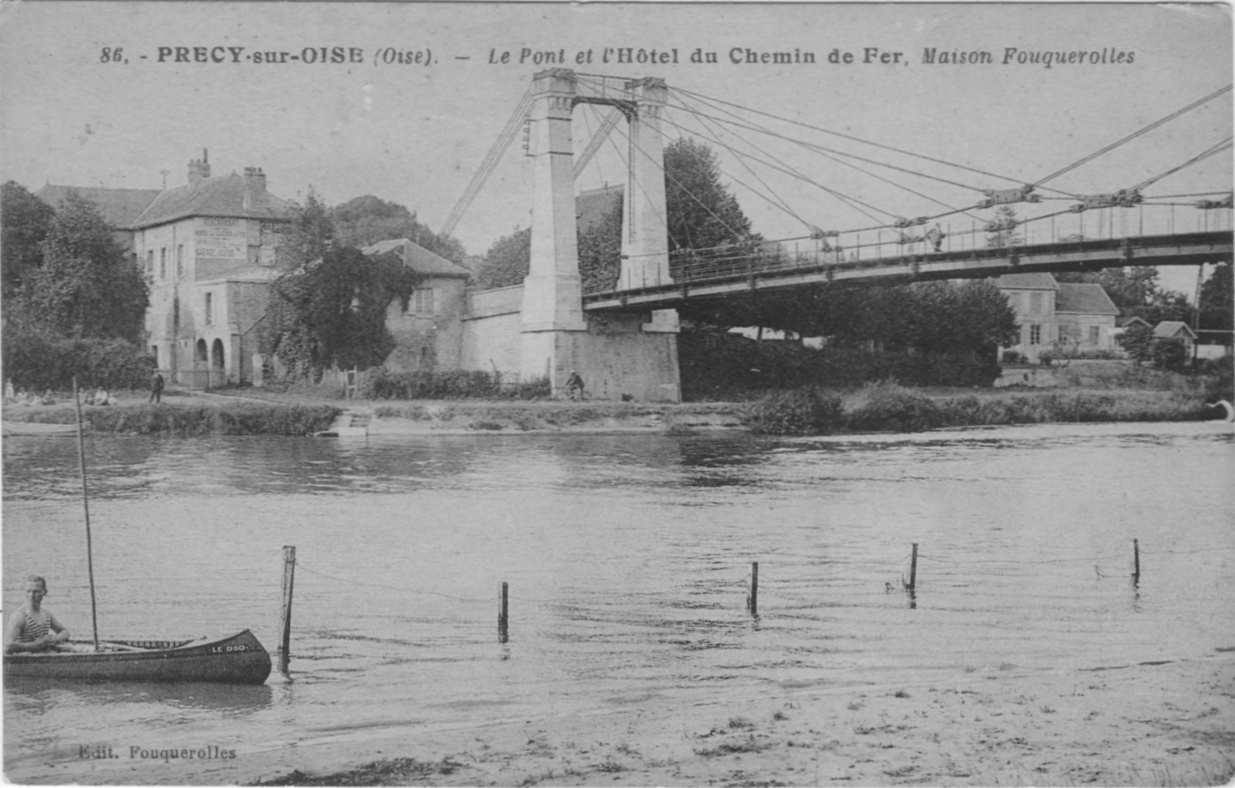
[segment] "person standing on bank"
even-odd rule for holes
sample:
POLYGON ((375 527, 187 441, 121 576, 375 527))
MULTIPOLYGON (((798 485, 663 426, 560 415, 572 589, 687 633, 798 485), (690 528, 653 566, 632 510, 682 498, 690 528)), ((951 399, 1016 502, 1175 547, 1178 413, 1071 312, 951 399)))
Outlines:
POLYGON ((164 378, 156 371, 153 376, 152 381, 151 388, 150 403, 161 403, 161 395, 165 385, 164 378))
POLYGON ((32 575, 27 578, 25 590, 27 601, 5 628, 4 637, 4 653, 48 651, 69 639, 69 632, 49 611, 41 609, 41 603, 47 592, 47 585, 44 577, 32 575))

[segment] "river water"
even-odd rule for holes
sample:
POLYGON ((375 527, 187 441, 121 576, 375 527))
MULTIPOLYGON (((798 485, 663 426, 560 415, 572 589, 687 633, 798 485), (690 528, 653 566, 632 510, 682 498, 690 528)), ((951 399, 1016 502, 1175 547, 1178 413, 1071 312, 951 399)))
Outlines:
MULTIPOLYGON (((298 548, 290 682, 276 672, 263 687, 7 684, 4 691, 4 765, 8 779, 25 783, 229 783, 292 770, 312 747, 397 742, 389 754, 413 754, 417 733, 524 720, 587 716, 646 704, 710 702, 844 686, 935 680, 1000 665, 1032 669, 1105 666, 1193 657, 1235 645, 1235 444, 1229 424, 1046 425, 836 438, 763 439, 733 434, 698 436, 441 436, 359 440, 91 438, 87 447, 100 637, 185 639, 251 628, 272 653, 277 643, 283 545, 298 548), (208 746, 234 751, 235 758, 167 764, 130 759, 130 750, 208 746), (497 639, 498 592, 509 583, 509 642, 497 639), (758 617, 745 609, 752 562, 758 562, 758 617), (913 542, 919 545, 915 595, 906 594, 913 542), (82 759, 82 748, 113 747, 115 759, 82 759), (1140 546, 1140 582, 1131 582, 1134 538, 1140 546)), ((20 607, 25 574, 47 574, 51 590, 45 604, 80 637, 89 637, 90 611, 75 440, 13 437, 4 442, 3 590, 6 614, 20 607)))

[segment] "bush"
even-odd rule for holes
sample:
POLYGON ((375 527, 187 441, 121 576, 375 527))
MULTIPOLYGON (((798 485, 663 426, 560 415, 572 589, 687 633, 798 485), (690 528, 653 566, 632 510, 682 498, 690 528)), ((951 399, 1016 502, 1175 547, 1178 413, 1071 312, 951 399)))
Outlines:
POLYGON ((825 394, 814 388, 804 388, 768 395, 747 407, 741 421, 754 432, 765 434, 821 434, 833 431, 842 423, 842 407, 840 398, 834 395, 825 394))
POLYGON ((1009 365, 1022 364, 1026 363, 1026 358, 1021 352, 1014 350, 1007 350, 1002 353, 1001 363, 1009 365))
POLYGON ((942 415, 933 401, 923 395, 903 387, 892 381, 865 385, 848 405, 846 419, 849 429, 865 431, 891 431, 902 432, 919 431, 942 425, 942 415))
POLYGON ((777 390, 788 390, 812 386, 847 387, 893 378, 908 385, 939 386, 990 387, 1001 373, 995 353, 914 353, 872 351, 853 347, 828 347, 817 349, 790 342, 774 341, 757 342, 714 329, 693 329, 678 336, 683 400, 690 401, 713 399, 747 399, 777 390))
POLYGON ((155 368, 154 360, 136 345, 119 339, 66 339, 42 332, 10 326, 5 329, 3 336, 3 377, 16 387, 34 391, 55 390, 61 391, 70 390, 75 375, 80 389, 103 388, 109 390, 147 388, 155 368))
POLYGON ((496 397, 500 394, 500 377, 486 372, 461 370, 437 372, 418 371, 403 373, 392 373, 382 366, 367 372, 358 390, 359 395, 367 399, 454 399, 496 397))
POLYGON ((1151 346, 1150 354, 1153 365, 1160 369, 1178 372, 1185 369, 1189 360, 1188 350, 1182 342, 1171 340, 1155 340, 1151 346))

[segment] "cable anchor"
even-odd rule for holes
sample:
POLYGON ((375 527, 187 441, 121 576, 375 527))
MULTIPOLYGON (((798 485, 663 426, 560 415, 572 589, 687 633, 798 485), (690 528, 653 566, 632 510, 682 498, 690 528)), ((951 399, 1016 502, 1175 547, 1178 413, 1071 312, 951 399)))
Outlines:
POLYGON ((1143 199, 1138 189, 1130 188, 1113 193, 1082 196, 1082 202, 1069 208, 1071 212, 1081 213, 1087 210, 1111 207, 1134 207, 1142 203, 1143 199))
POLYGON ((1001 190, 983 190, 986 198, 978 203, 976 208, 981 209, 988 208, 998 205, 1022 202, 1036 203, 1041 201, 1041 196, 1032 193, 1035 189, 1034 185, 1027 184, 1019 187, 1001 190))

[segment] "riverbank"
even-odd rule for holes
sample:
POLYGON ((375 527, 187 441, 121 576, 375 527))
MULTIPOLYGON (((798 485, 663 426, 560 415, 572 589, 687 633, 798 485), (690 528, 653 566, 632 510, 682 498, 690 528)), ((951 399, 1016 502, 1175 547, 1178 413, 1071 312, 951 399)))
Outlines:
MULTIPOLYGON (((590 401, 531 400, 377 401, 327 399, 304 394, 245 389, 214 392, 173 392, 159 405, 150 405, 141 391, 117 396, 117 405, 83 407, 83 414, 93 433, 189 436, 226 435, 271 435, 302 436, 340 428, 356 416, 365 423, 359 434, 378 435, 557 432, 683 434, 716 430, 795 431, 762 428, 758 403, 691 403, 669 404, 590 401)), ((830 395, 839 409, 823 432, 917 431, 931 428, 1064 422, 1191 421, 1219 418, 1223 416, 1195 392, 1133 389, 913 389, 885 384, 830 395)), ((75 424, 76 412, 71 401, 62 397, 55 405, 9 406, 3 410, 6 423, 75 424)), ((796 424, 796 414, 790 412, 785 423, 796 424)))
POLYGON ((785 785, 1224 785, 1235 773, 1235 646, 1206 657, 1168 662, 1098 665, 1078 669, 1028 670, 1009 664, 964 667, 962 674, 914 685, 827 687, 802 690, 777 686, 744 701, 664 705, 647 702, 621 711, 427 732, 406 743, 391 742, 301 750, 302 765, 289 774, 266 775, 252 785, 429 785, 433 786, 688 785, 768 786, 785 785))

